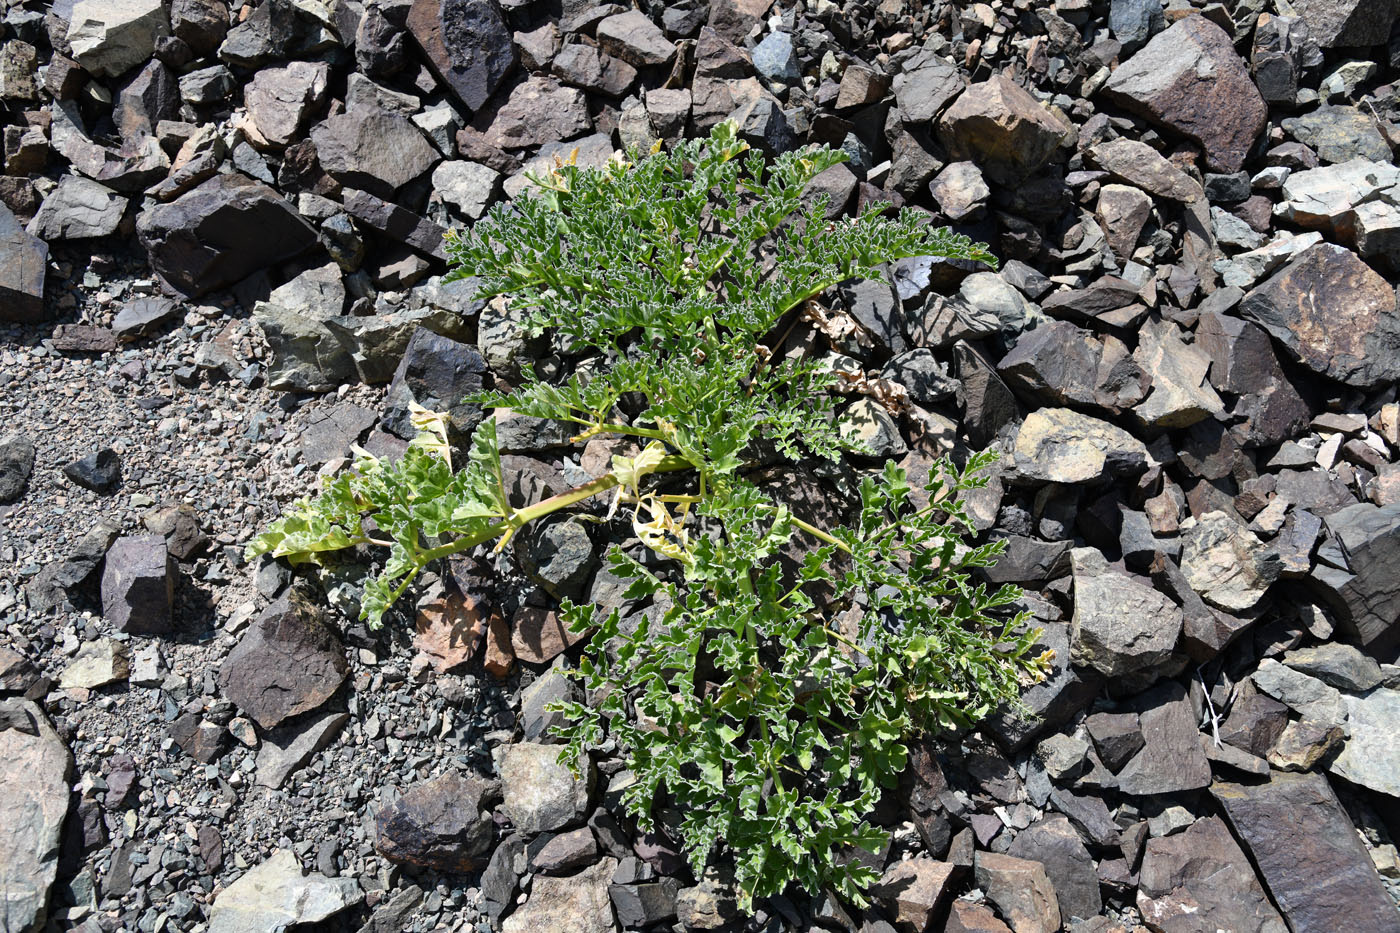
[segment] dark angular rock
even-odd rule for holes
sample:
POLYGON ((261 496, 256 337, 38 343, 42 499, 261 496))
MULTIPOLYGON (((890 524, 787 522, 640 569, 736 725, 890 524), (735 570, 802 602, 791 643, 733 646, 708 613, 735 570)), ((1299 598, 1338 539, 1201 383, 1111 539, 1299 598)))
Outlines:
POLYGON ((593 544, 583 524, 574 520, 550 522, 532 533, 527 532, 518 537, 517 551, 527 574, 557 598, 581 599, 595 563, 593 544))
POLYGON ((592 864, 597 861, 599 854, 598 844, 591 829, 586 826, 547 838, 542 837, 536 841, 539 845, 532 845, 531 866, 534 871, 547 875, 566 875, 592 864))
POLYGON ((0 437, 0 504, 15 501, 23 492, 33 469, 35 458, 35 451, 33 443, 27 436, 16 433, 8 433, 0 437))
POLYGON ((116 540, 106 554, 101 587, 104 619, 118 631, 138 635, 161 635, 171 633, 173 624, 172 615, 176 569, 163 537, 155 534, 122 537, 116 540))
POLYGON ((512 150, 569 140, 592 131, 593 126, 584 95, 579 89, 562 85, 555 79, 543 76, 533 76, 512 88, 506 100, 494 102, 479 112, 472 125, 473 130, 483 134, 486 142, 494 148, 512 150))
POLYGON ((922 857, 897 862, 886 871, 870 892, 873 899, 884 907, 901 927, 920 930, 928 928, 952 893, 950 883, 957 869, 954 865, 922 857))
POLYGON ((1051 933, 1061 928, 1061 915, 1056 892, 1040 862, 992 852, 978 851, 975 860, 976 883, 1017 933, 1051 933))
POLYGON ((184 41, 197 56, 209 55, 223 42, 229 27, 229 10, 224 0, 172 0, 170 11, 171 26, 174 36, 184 41))
POLYGON ((1266 755, 1286 726, 1289 720, 1288 709, 1285 705, 1263 694, 1253 693, 1236 701, 1220 728, 1220 740, 1261 758, 1266 755))
POLYGON ((219 57, 226 63, 252 69, 275 60, 287 58, 304 37, 305 29, 299 18, 297 7, 289 0, 264 0, 240 23, 229 30, 218 50, 219 57))
POLYGON ((1238 172, 1266 122, 1267 109, 1227 33, 1204 16, 1187 16, 1149 41, 1144 48, 1117 68, 1104 86, 1104 94, 1117 103, 1195 141, 1202 147, 1207 165, 1219 172, 1238 172))
POLYGON ((110 493, 120 480, 121 469, 120 458, 114 450, 104 448, 63 466, 63 473, 72 483, 86 489, 102 494, 110 493))
POLYGON ((930 50, 922 50, 904 62, 902 71, 894 79, 893 88, 900 115, 905 123, 918 125, 922 128, 937 118, 942 111, 966 86, 966 81, 955 66, 930 50))
POLYGON ((266 608, 230 652, 217 675, 220 691, 263 728, 270 729, 295 716, 319 707, 333 696, 349 672, 341 641, 325 622, 325 612, 313 595, 293 587, 266 608))
POLYGON ((1147 842, 1140 871, 1137 906, 1145 922, 1165 930, 1194 929, 1257 931, 1261 933, 1283 933, 1284 924, 1266 895, 1249 862, 1219 816, 1196 821, 1182 833, 1151 839, 1147 842))
POLYGON ((675 878, 661 878, 655 881, 620 884, 615 880, 622 869, 621 865, 608 890, 618 921, 624 929, 641 929, 676 918, 676 902, 681 883, 675 878))
POLYGON ((1040 862, 1054 889, 1063 924, 1068 928, 1073 918, 1085 919, 1097 916, 1103 908, 1093 859, 1070 822, 1065 816, 1051 815, 1019 832, 1006 853, 1011 856, 1040 862))
POLYGON ((1130 712, 1120 713, 1096 713, 1085 719, 1085 725, 1103 762, 1110 770, 1117 772, 1142 749, 1144 742, 1138 715, 1130 712))
POLYGON ((468 394, 482 390, 487 365, 477 348, 434 333, 424 328, 418 328, 408 343, 387 395, 386 428, 409 440, 417 433, 409 421, 409 402, 415 402, 431 410, 447 412, 454 442, 463 443, 483 417, 480 406, 467 404, 462 401, 468 394))
POLYGON ((470 111, 479 110, 501 85, 517 63, 518 55, 497 0, 415 0, 407 18, 408 29, 422 49, 432 69, 470 111))
POLYGON ((1244 422, 1231 429, 1243 447, 1270 446, 1297 435, 1305 426, 1311 414, 1310 407, 1282 370, 1267 334, 1257 325, 1213 310, 1200 316, 1195 333, 1195 345, 1211 358, 1210 381, 1216 390, 1237 396, 1232 408, 1233 416, 1244 416, 1244 422))
POLYGON ((938 137, 954 158, 976 160, 991 181, 1003 184, 1017 184, 1039 169, 1072 137, 1072 130, 1065 118, 1050 111, 1007 75, 998 75, 987 81, 967 88, 938 121, 938 137))
POLYGON ((1010 389, 1000 377, 992 363, 973 346, 963 340, 953 346, 959 385, 957 396, 962 415, 962 426, 971 445, 980 449, 988 446, 1004 426, 1018 420, 1019 413, 1015 398, 1010 389))
POLYGON ((114 117, 118 131, 124 139, 132 139, 144 135, 154 135, 160 121, 178 119, 180 107, 180 89, 175 74, 161 62, 153 60, 138 72, 118 94, 114 109, 114 117))
POLYGON ((441 159, 439 154, 420 129, 410 120, 401 114, 373 107, 363 107, 328 118, 310 130, 319 161, 326 171, 347 187, 365 190, 387 199, 399 188, 422 175, 441 159))
POLYGON ((1119 789, 1123 794, 1142 795, 1174 793, 1206 787, 1211 781, 1210 767, 1200 743, 1195 715, 1185 689, 1175 681, 1167 681, 1147 691, 1133 701, 1139 712, 1145 748, 1126 764, 1118 776, 1119 789))
POLYGON ((1393 0, 1299 0, 1291 5, 1299 17, 1306 23, 1312 40, 1324 48, 1373 46, 1385 43, 1390 36, 1391 26, 1400 10, 1400 6, 1393 0))
POLYGON ((489 810, 491 800, 499 798, 499 785, 475 776, 464 778, 455 770, 411 787, 397 800, 379 811, 375 819, 375 849, 392 862, 454 873, 464 873, 478 868, 494 842, 494 826, 489 810))
POLYGON ((265 267, 298 256, 318 243, 315 232, 275 190, 237 173, 217 175, 172 202, 145 209, 137 220, 137 233, 156 271, 179 292, 193 296, 230 285, 265 267))
POLYGON ((523 836, 517 833, 508 837, 495 848, 481 878, 481 887, 486 914, 498 920, 505 909, 514 905, 520 872, 525 868, 525 842, 523 836), (516 867, 518 861, 521 867, 516 867))
POLYGON ((1400 613, 1397 609, 1397 590, 1400 586, 1400 503, 1383 507, 1359 502, 1334 512, 1325 518, 1327 529, 1339 545, 1348 570, 1320 563, 1314 567, 1310 581, 1327 599, 1336 614, 1338 626, 1370 652, 1383 651, 1400 641, 1400 613))
POLYGON ((198 761, 207 764, 217 761, 227 749, 230 736, 227 730, 215 723, 204 720, 198 713, 190 712, 179 717, 171 723, 168 729, 168 735, 186 754, 198 761))
POLYGON ((675 46, 645 13, 635 10, 630 10, 606 18, 598 23, 596 34, 599 44, 606 52, 639 68, 668 65, 675 55, 675 46))
POLYGON ((1355 830, 1324 776, 1312 774, 1302 775, 1274 772, 1267 783, 1248 785, 1217 782, 1210 787, 1235 832, 1243 842, 1290 927, 1295 933, 1320 933, 1342 929, 1379 933, 1395 929, 1396 910, 1355 830))
POLYGON ((6 204, 0 202, 0 321, 26 323, 40 320, 44 317, 43 292, 48 256, 48 247, 42 240, 28 233, 6 204))
POLYGON ((344 195, 344 207, 349 214, 383 234, 423 254, 436 259, 445 260, 446 255, 443 236, 447 230, 438 224, 402 207, 363 191, 347 190, 344 195))

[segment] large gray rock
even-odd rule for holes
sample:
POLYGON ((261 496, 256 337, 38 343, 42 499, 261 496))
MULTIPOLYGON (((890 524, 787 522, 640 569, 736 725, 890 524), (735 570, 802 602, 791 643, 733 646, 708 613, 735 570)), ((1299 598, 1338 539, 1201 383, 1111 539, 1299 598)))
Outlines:
POLYGON ((1229 930, 1238 933, 1286 933, 1288 928, 1271 903, 1248 860, 1221 819, 1215 816, 1196 821, 1183 832, 1148 840, 1143 854, 1136 904, 1148 927, 1174 933, 1203 930, 1229 930))
POLYGON ((183 294, 194 296, 233 284, 270 265, 296 257, 318 243, 316 232, 276 191, 243 175, 231 173, 217 175, 173 201, 146 209, 137 219, 137 232, 156 272, 183 294))
POLYGON ((397 800, 381 809, 376 816, 375 848, 390 861, 450 872, 465 873, 478 867, 495 842, 494 827, 489 810, 490 798, 499 798, 499 785, 474 776, 464 778, 455 770, 411 787, 397 800))
POLYGON ((1087 919, 1098 915, 1102 909, 1098 878, 1094 861, 1077 832, 1066 816, 1052 814, 1018 833, 1007 852, 1011 856, 1040 862, 1055 891, 1062 922, 1067 929, 1073 918, 1087 919))
POLYGON ((531 834, 561 829, 586 819, 596 775, 592 763, 586 756, 580 760, 581 774, 576 778, 566 766, 557 762, 562 746, 531 743, 519 743, 502 747, 499 752, 498 766, 504 798, 503 808, 517 830, 531 834))
POLYGON ((319 873, 304 874, 295 854, 291 850, 282 849, 246 873, 226 888, 215 898, 209 917, 208 933, 268 933, 304 924, 320 923, 350 908, 362 899, 358 883, 354 877, 329 878, 319 873))
POLYGON ((629 10, 606 18, 598 24, 596 32, 599 44, 604 51, 637 67, 663 66, 669 63, 675 55, 675 46, 644 12, 629 10))
POLYGON ((1061 915, 1056 892, 1040 862, 987 851, 978 851, 975 858, 975 875, 977 884, 1005 918, 1015 933, 1052 933, 1061 929, 1061 915))
POLYGON ((927 124, 937 118, 939 114, 967 85, 956 66, 929 50, 922 50, 906 61, 901 72, 893 81, 893 89, 896 101, 906 124, 927 124))
POLYGON ((1207 379, 1211 359, 1199 348, 1184 341, 1179 326, 1169 321, 1147 322, 1139 331, 1139 343, 1132 358, 1141 371, 1150 377, 1151 391, 1132 411, 1147 428, 1172 429, 1188 427, 1210 417, 1221 416, 1225 405, 1207 379))
POLYGON ((316 709, 333 696, 349 672, 341 641, 325 622, 325 609, 303 590, 294 586, 268 606, 230 652, 217 677, 221 692, 266 730, 302 713, 316 709))
POLYGON ((422 49, 431 68, 469 110, 478 110, 499 87, 518 61, 517 50, 497 0, 414 0, 407 19, 408 30, 422 49))
POLYGON ((69 809, 72 756, 40 707, 25 699, 0 700, 0 929, 7 933, 36 933, 44 928, 50 889, 57 873, 61 832, 69 809))
POLYGON ((1238 172, 1266 122, 1267 108, 1226 32, 1205 16, 1187 16, 1150 40, 1145 47, 1118 67, 1103 88, 1106 97, 1198 143, 1203 150, 1207 166, 1221 172, 1238 172))
POLYGON ((952 881, 957 871, 957 866, 925 857, 917 857, 896 862, 887 869, 870 892, 873 899, 882 906, 899 926, 920 930, 928 928, 952 894, 952 881))
POLYGON ((1258 690, 1286 705, 1307 719, 1322 723, 1341 724, 1347 719, 1347 709, 1339 691, 1321 680, 1284 665, 1273 659, 1265 659, 1249 677, 1258 690))
POLYGON ((1152 587, 1125 574, 1112 570, 1101 553, 1096 548, 1086 547, 1071 551, 1074 585, 1074 609, 1072 633, 1073 655, 1076 664, 1088 667, 1112 678, 1156 672, 1158 676, 1167 673, 1183 624, 1182 610, 1172 601, 1152 587))
POLYGON ((280 391, 327 392, 352 381, 356 378, 355 343, 353 336, 335 321, 321 320, 267 303, 259 303, 255 309, 254 319, 261 329, 272 351, 272 358, 268 365, 268 387, 280 391))
POLYGON ((72 50, 74 59, 89 73, 96 77, 114 77, 150 59, 154 53, 158 39, 170 34, 169 18, 163 0, 80 0, 73 5, 66 38, 72 50))
POLYGON ((1338 626, 1370 650, 1382 651, 1400 641, 1400 549, 1400 503, 1384 506, 1359 502, 1333 512, 1325 518, 1327 528, 1338 544, 1347 570, 1318 562, 1308 580, 1322 593, 1336 613, 1338 626))
POLYGON ((62 239, 79 239, 105 236, 115 232, 127 207, 127 199, 106 187, 79 175, 65 175, 60 178, 58 185, 44 200, 35 216, 28 226, 29 232, 47 241, 62 239))
POLYGON ((1356 388, 1370 388, 1400 378, 1400 322, 1394 289, 1351 251, 1331 243, 1320 243, 1295 256, 1286 266, 1250 292, 1240 304, 1240 314, 1260 325, 1308 369, 1356 388))
POLYGON ((1344 696, 1348 717, 1349 739, 1329 768, 1332 773, 1395 799, 1400 799, 1400 729, 1400 690, 1379 687, 1361 696, 1349 694, 1344 696))
POLYGON ((381 197, 390 198, 399 188, 430 170, 442 157, 415 123, 403 115, 374 107, 362 107, 329 118, 314 127, 311 132, 319 162, 326 171, 347 187, 364 190, 381 197))
POLYGON ((0 201, 0 322, 35 322, 44 317, 44 282, 47 269, 48 248, 46 243, 29 233, 4 203, 0 201))
POLYGON ((1332 933, 1341 929, 1358 933, 1386 933, 1397 928, 1396 910, 1352 824, 1326 780, 1322 775, 1273 772, 1268 783, 1249 785, 1215 782, 1210 791, 1223 808, 1236 834, 1248 850, 1272 896, 1294 933, 1332 933))
POLYGON ((330 69, 328 63, 296 61, 285 66, 264 69, 258 72, 244 89, 244 102, 250 119, 261 144, 277 147, 283 147, 296 140, 305 119, 312 110, 323 102, 326 95, 330 69))

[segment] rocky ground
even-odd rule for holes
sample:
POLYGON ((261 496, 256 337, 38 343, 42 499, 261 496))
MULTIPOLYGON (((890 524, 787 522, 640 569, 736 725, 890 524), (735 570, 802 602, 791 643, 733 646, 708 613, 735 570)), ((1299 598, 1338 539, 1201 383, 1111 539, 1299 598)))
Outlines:
MULTIPOLYGON (((0 622, 0 930, 243 932, 286 929, 578 931, 648 930, 1249 931, 1400 931, 1400 591, 1400 333, 1399 4, 1391 0, 1067 0, 1000 3, 720 0, 630 6, 535 0, 260 0, 8 2, 0 38, 0 622), (893 284, 846 283, 826 303, 861 325, 854 335, 798 323, 780 346, 905 385, 912 404, 890 412, 852 386, 851 417, 883 453, 916 471, 939 455, 996 445, 1004 455, 992 488, 971 502, 980 535, 1009 541, 992 581, 1021 583, 1056 656, 1054 677, 1025 696, 1036 717, 995 716, 969 735, 926 740, 879 819, 894 832, 870 908, 790 891, 739 917, 721 856, 697 878, 662 833, 639 833, 618 804, 631 775, 606 755, 579 781, 555 765, 545 704, 573 689, 558 670, 578 657, 553 613, 562 595, 640 614, 599 563, 612 529, 558 550, 526 535, 513 551, 439 568, 396 622, 373 634, 357 623, 353 572, 310 580, 272 562, 245 565, 242 546, 285 506, 343 465, 353 442, 389 456, 404 445, 408 402, 447 408, 466 391, 514 378, 523 362, 564 374, 580 361, 522 335, 508 306, 473 302, 469 285, 443 286, 442 234, 524 189, 524 169, 570 153, 595 166, 621 146, 700 135, 726 117, 769 153, 821 141, 852 156, 819 179, 835 215, 882 202, 911 206, 993 245, 998 273, 915 259, 893 268, 893 284)), ((533 500, 595 476, 608 451, 519 417, 500 428, 514 494, 533 500)), ((800 511, 840 512, 854 465, 827 476, 801 468, 773 479, 800 511)))

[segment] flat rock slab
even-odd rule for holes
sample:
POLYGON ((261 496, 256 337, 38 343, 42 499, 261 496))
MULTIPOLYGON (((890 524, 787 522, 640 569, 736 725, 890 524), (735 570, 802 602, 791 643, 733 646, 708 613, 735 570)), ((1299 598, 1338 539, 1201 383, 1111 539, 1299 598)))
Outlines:
POLYGON ((3 916, 0 923, 5 933, 33 933, 44 928, 49 891, 57 872, 61 831, 69 809, 72 756, 40 707, 28 700, 14 699, 0 703, 0 893, 3 916))
POLYGON ((1320 243, 1298 254, 1282 269, 1250 292, 1242 302, 1238 313, 1260 325, 1308 369, 1356 388, 1371 388, 1400 378, 1400 316, 1397 312, 1395 289, 1351 251, 1333 244, 1320 243))
POLYGON ((1106 97, 1198 143, 1204 151, 1207 166, 1218 172, 1238 172, 1266 122, 1267 108, 1226 32, 1204 16, 1188 16, 1150 40, 1144 48, 1117 68, 1103 88, 1106 97))
POLYGON ((1268 782, 1253 786, 1220 782, 1211 785, 1211 793, 1224 809, 1235 832, 1249 850, 1264 881, 1294 933, 1390 933, 1397 928, 1397 912, 1355 830, 1324 776, 1274 772, 1268 782))
POLYGON ((325 621, 323 608, 308 595, 293 589, 269 605, 232 649, 219 672, 218 681, 222 693, 265 729, 270 729, 291 718, 321 706, 334 694, 349 672, 341 641, 325 621))
POLYGON ((1344 570, 1319 563, 1312 573, 1311 581, 1327 599, 1336 614, 1338 625, 1370 651, 1380 651, 1400 640, 1400 629, 1394 609, 1395 601, 1400 594, 1400 504, 1377 506, 1370 503, 1356 503, 1337 510, 1326 517, 1327 529, 1340 545, 1350 570, 1344 570))
POLYGON ((319 873, 304 874, 295 854, 284 848, 246 873, 217 896, 211 909, 208 933, 265 933, 298 925, 321 922, 349 908, 362 898, 358 883, 353 877, 329 878, 319 873))
POLYGON ((1207 787, 1211 780, 1210 764, 1202 748, 1193 708, 1184 688, 1177 681, 1166 681, 1141 695, 1136 702, 1142 708, 1140 718, 1144 747, 1119 773, 1119 789, 1123 794, 1140 795, 1174 793, 1207 787))
POLYGON ((1350 737, 1330 768, 1331 773, 1394 798, 1400 798, 1400 690, 1383 688, 1373 690, 1363 696, 1345 695, 1350 737))
POLYGON ((1285 933, 1287 926, 1274 908, 1243 851, 1219 816, 1198 820, 1181 833, 1151 839, 1146 843, 1140 872, 1137 905, 1142 917, 1154 930, 1227 930, 1254 933, 1285 933))

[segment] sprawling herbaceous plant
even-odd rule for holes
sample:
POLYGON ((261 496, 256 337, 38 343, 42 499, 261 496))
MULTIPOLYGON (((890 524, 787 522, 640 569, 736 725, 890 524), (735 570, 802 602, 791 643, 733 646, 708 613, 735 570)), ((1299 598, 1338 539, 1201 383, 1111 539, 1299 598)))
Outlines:
POLYGON ((561 613, 573 631, 593 633, 575 672, 595 704, 567 703, 561 755, 575 766, 599 744, 616 742, 636 779, 624 792, 625 807, 649 830, 662 810, 679 817, 667 824, 697 868, 727 849, 744 902, 798 882, 810 890, 827 888, 860 905, 875 873, 855 857, 857 846, 877 851, 885 835, 866 819, 906 765, 907 739, 922 732, 965 726, 1018 699, 1020 688, 1044 675, 1049 658, 1032 652, 1038 634, 1013 607, 1020 591, 976 583, 970 571, 994 562, 1000 544, 967 545, 963 491, 981 486, 990 455, 973 455, 961 468, 942 460, 919 491, 893 463, 859 480, 859 515, 850 526, 823 528, 804 522, 750 479, 760 448, 789 460, 836 459, 852 445, 837 428, 835 376, 823 361, 770 352, 769 343, 830 286, 879 274, 892 259, 928 255, 991 263, 984 246, 928 225, 912 212, 827 220, 825 199, 800 200, 813 177, 846 158, 842 152, 813 147, 766 161, 723 123, 707 138, 588 171, 567 163, 534 178, 537 187, 448 241, 456 277, 477 276, 485 296, 507 296, 536 334, 552 331, 589 360, 570 378, 551 385, 527 369, 517 389, 475 397, 480 405, 577 425, 579 438, 613 434, 633 441, 636 456, 613 456, 612 473, 563 495, 514 509, 503 486, 493 418, 476 427, 463 468, 454 470, 444 417, 417 409, 420 434, 398 461, 388 462, 363 453, 314 500, 299 502, 250 545, 249 552, 325 564, 346 548, 376 544, 388 550, 381 569, 363 584, 362 617, 375 626, 430 562, 492 543, 498 551, 526 524, 606 492, 609 518, 630 522, 640 545, 610 550, 609 569, 630 582, 627 599, 651 601, 639 625, 625 625, 619 612, 565 602, 561 613))

